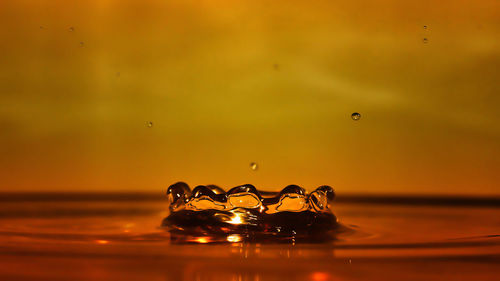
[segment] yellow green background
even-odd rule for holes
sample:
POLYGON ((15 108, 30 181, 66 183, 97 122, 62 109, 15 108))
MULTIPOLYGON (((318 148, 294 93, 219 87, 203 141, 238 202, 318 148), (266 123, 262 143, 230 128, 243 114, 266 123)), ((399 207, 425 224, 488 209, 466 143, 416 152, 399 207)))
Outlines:
POLYGON ((423 1, 417 0, 248 1, 90 0, 0 0, 0 191, 160 191, 173 182, 181 180, 193 185, 214 183, 226 188, 245 183, 276 190, 293 183, 310 189, 323 184, 332 185, 340 193, 471 194, 500 194, 500 99, 499 95, 500 35, 500 3, 496 0, 423 1), (350 114, 356 111, 362 114, 360 121, 352 121, 350 114), (250 170, 250 162, 258 162, 258 171, 250 170))

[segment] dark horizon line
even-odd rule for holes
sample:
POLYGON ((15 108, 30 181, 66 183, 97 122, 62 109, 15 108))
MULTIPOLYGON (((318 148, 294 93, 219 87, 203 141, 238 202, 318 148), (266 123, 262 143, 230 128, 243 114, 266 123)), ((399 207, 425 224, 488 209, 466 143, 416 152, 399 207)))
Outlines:
MULTIPOLYGON (((500 207, 500 196, 478 196, 456 195, 450 195, 410 194, 406 195, 398 194, 373 194, 343 193, 336 196, 333 203, 387 204, 385 205, 432 205, 455 206, 471 206, 500 207)), ((0 202, 28 202, 61 201, 80 202, 89 201, 119 201, 123 202, 130 201, 161 201, 167 199, 164 192, 0 192, 0 202)))

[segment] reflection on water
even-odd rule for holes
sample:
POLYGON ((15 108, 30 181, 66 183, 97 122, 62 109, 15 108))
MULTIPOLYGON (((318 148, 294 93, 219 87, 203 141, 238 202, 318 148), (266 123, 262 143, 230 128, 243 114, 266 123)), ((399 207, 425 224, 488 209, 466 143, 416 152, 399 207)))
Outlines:
POLYGON ((437 198, 429 201, 407 198, 411 204, 391 204, 391 198, 341 197, 332 207, 342 224, 349 226, 352 231, 339 233, 337 240, 322 244, 300 243, 273 244, 243 242, 239 235, 229 235, 225 244, 208 244, 210 237, 198 237, 200 244, 171 244, 169 234, 160 227, 161 220, 167 215, 168 204, 161 196, 147 195, 137 196, 135 201, 133 195, 89 195, 77 198, 70 195, 28 195, 23 201, 19 195, 0 195, 0 280, 255 280, 452 280, 457 278, 479 280, 495 280, 500 272, 500 208, 497 199, 473 199, 462 204, 456 199, 437 198))

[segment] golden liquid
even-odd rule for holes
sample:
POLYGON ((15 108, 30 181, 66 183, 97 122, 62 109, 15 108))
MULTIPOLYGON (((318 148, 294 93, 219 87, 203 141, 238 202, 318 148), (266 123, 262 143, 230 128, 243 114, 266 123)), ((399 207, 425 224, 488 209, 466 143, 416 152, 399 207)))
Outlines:
POLYGON ((350 231, 338 233, 330 243, 292 244, 244 243, 239 236, 227 236, 227 243, 213 245, 209 237, 197 237, 194 245, 174 244, 160 223, 167 216, 168 202, 161 196, 138 194, 0 194, 0 280, 160 280, 164 281, 361 280, 498 280, 500 275, 500 210, 497 198, 478 204, 472 196, 500 196, 500 94, 499 66, 500 56, 499 0, 244 0, 240 1, 220 0, 0 0, 0 192, 160 192, 167 184, 181 180, 194 185, 211 183, 226 187, 248 183, 275 191, 291 183, 311 189, 323 184, 332 185, 340 196, 332 211, 350 231), (458 201, 432 197, 390 198, 383 194, 468 196, 458 201), (342 194, 379 194, 380 198, 347 197, 342 194))
POLYGON ((500 271, 499 263, 500 249, 500 208, 495 200, 477 202, 465 200, 459 203, 441 198, 434 204, 418 202, 400 204, 388 203, 380 198, 359 203, 360 199, 339 196, 339 203, 334 203, 333 210, 343 224, 351 228, 351 232, 339 233, 337 240, 322 244, 300 243, 275 244, 261 243, 244 243, 233 237, 232 243, 210 244, 208 239, 199 239, 196 244, 171 244, 168 232, 159 227, 167 213, 168 204, 165 198, 142 194, 104 195, 100 194, 59 196, 38 194, 30 196, 3 196, 0 208, 0 280, 7 280, 232 280, 452 280, 458 278, 466 280, 496 280, 500 271))

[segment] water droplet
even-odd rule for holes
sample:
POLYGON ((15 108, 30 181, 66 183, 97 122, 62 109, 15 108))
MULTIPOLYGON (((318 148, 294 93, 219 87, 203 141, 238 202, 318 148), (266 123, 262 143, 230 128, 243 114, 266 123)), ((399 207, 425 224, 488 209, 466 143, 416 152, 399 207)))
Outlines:
POLYGON ((207 196, 213 199, 215 199, 216 194, 209 188, 205 186, 201 185, 199 185, 193 189, 192 193, 193 198, 200 198, 204 196, 207 196))
POLYGON ((295 185, 288 185, 288 186, 281 190, 280 195, 288 194, 292 193, 300 195, 305 195, 305 190, 299 186, 295 185))
POLYGON ((427 29, 429 27, 427 25, 423 25, 423 29, 427 29))
POLYGON ((428 38, 423 38, 422 40, 424 44, 428 43, 428 38))
POLYGON ((146 124, 147 127, 149 128, 153 127, 153 122, 151 121, 147 121, 146 124))
POLYGON ((79 43, 80 47, 84 47, 84 42, 81 42, 79 43))
POLYGON ((318 187, 316 190, 324 192, 328 200, 332 201, 335 197, 335 193, 332 187, 325 185, 318 187))
POLYGON ((225 191, 223 189, 216 185, 207 185, 207 189, 208 188, 214 193, 218 195, 223 194, 225 194, 225 191))
POLYGON ((328 208, 328 201, 326 195, 321 191, 315 191, 311 193, 309 197, 309 202, 312 208, 313 209, 317 211, 321 211, 327 208, 328 208))
POLYGON ((237 186, 235 187, 230 189, 227 193, 228 195, 232 194, 247 193, 252 193, 256 195, 258 194, 258 192, 256 188, 252 185, 250 184, 246 184, 244 185, 237 186))
POLYGON ((44 26, 39 26, 40 29, 44 29, 44 26))
POLYGON ((74 27, 70 27, 69 30, 69 32, 73 32, 74 31, 74 27))
POLYGON ((361 114, 357 112, 355 112, 351 114, 351 118, 356 121, 360 119, 361 118, 361 114))
POLYGON ((278 66, 280 65, 276 63, 274 64, 273 65, 274 70, 278 71, 280 66, 278 66))
POLYGON ((120 75, 120 72, 117 72, 116 75, 118 77, 120 77, 121 73, 120 75))
POLYGON ((250 164, 250 168, 254 171, 256 171, 258 168, 258 164, 254 162, 251 162, 250 164))

